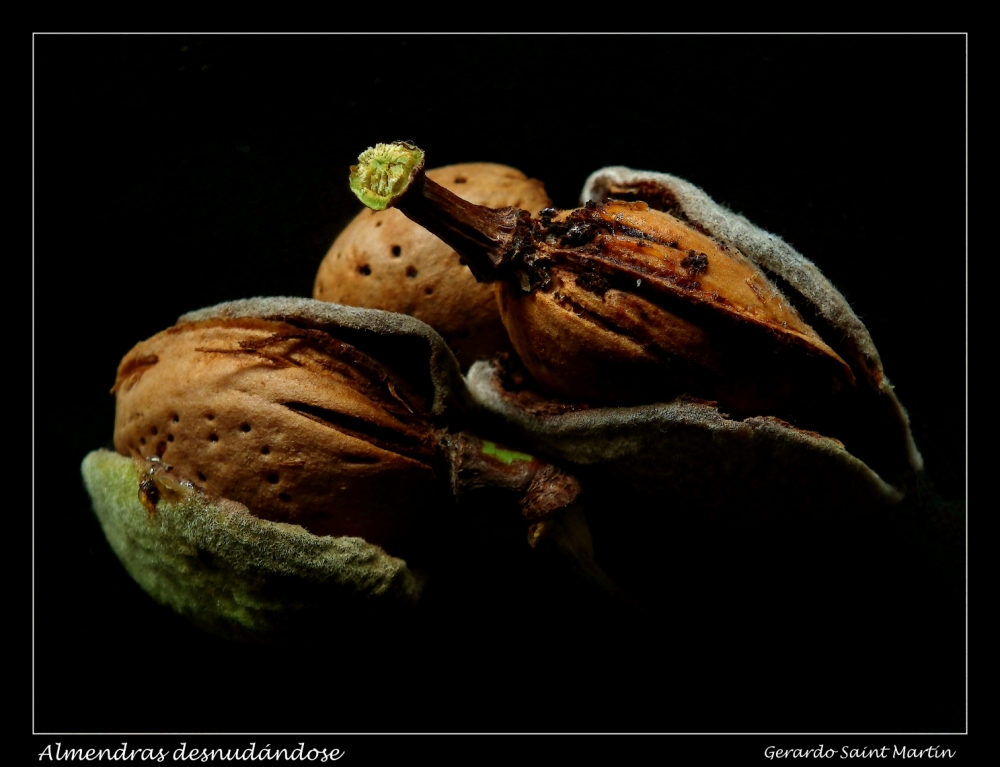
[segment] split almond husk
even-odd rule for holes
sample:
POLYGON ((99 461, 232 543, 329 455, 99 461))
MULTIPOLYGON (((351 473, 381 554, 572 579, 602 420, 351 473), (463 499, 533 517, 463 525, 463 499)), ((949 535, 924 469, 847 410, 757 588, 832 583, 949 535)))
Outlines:
MULTIPOLYGON (((597 402, 569 403, 546 392, 511 364, 479 362, 468 372, 469 389, 480 404, 510 424, 532 449, 602 472, 648 497, 669 498, 681 507, 705 510, 732 519, 760 521, 789 509, 838 514, 888 506, 900 501, 913 473, 922 471, 922 459, 911 435, 908 418, 888 379, 869 333, 843 297, 815 265, 782 240, 711 200, 704 191, 670 174, 615 167, 595 171, 586 182, 581 197, 584 209, 623 228, 636 225, 629 219, 638 206, 667 213, 658 231, 644 222, 644 237, 679 242, 675 283, 697 279, 699 293, 727 295, 732 312, 761 315, 748 318, 795 337, 794 345, 812 350, 803 360, 827 366, 828 396, 818 400, 829 413, 818 412, 820 428, 804 428, 759 407, 759 414, 736 413, 718 403, 719 388, 706 399, 688 395, 621 407, 606 407, 597 402), (683 267, 684 261, 710 253, 712 266, 697 274, 683 267), (708 281, 724 269, 752 268, 744 279, 708 281), (742 282, 751 293, 733 300, 742 282), (851 394, 839 404, 837 394, 851 394)), ((732 386, 730 405, 747 389, 739 374, 725 378, 723 386, 732 386)), ((624 251, 642 249, 641 238, 626 237, 624 251)), ((517 297, 517 291, 507 283, 503 292, 517 297)), ((697 329, 684 340, 699 342, 697 329)), ((580 291, 589 303, 597 300, 587 291, 580 291)), ((541 345, 538 336, 521 347, 541 345)), ((572 317, 582 327, 588 320, 572 317)), ((781 358, 771 354, 768 365, 781 358)), ((703 345, 693 354, 705 354, 703 345)))
POLYGON ((117 402, 114 440, 118 455, 91 453, 83 468, 97 514, 113 547, 133 576, 150 594, 209 629, 227 636, 272 639, 319 619, 339 598, 351 615, 380 613, 417 602, 425 575, 453 558, 448 550, 463 549, 463 530, 484 528, 493 533, 520 528, 520 545, 556 550, 587 583, 607 591, 615 588, 593 562, 589 531, 577 501, 581 487, 573 476, 537 457, 493 443, 462 427, 473 408, 454 357, 434 329, 408 316, 305 299, 273 298, 231 302, 182 316, 175 326, 135 346, 121 362, 113 389, 117 402), (477 517, 476 503, 483 500, 496 516, 477 517))
POLYGON ((368 149, 351 169, 350 184, 361 200, 375 208, 393 207, 440 236, 464 256, 477 280, 495 283, 502 316, 524 369, 496 364, 489 373, 480 362, 468 373, 478 402, 515 426, 533 448, 574 462, 604 464, 645 486, 648 478, 703 505, 724 506, 728 497, 738 509, 767 504, 768 494, 747 494, 747 488, 780 488, 775 471, 750 472, 746 483, 742 468, 755 463, 744 451, 757 450, 763 461, 776 461, 778 476, 784 451, 804 450, 818 461, 815 467, 801 466, 823 498, 827 460, 842 468, 877 499, 896 499, 904 476, 922 465, 903 409, 888 382, 868 333, 842 296, 808 260, 781 241, 711 201, 701 190, 667 175, 613 168, 593 175, 586 188, 583 207, 568 211, 544 210, 539 216, 511 207, 494 209, 467 203, 433 182, 423 171, 424 154, 410 143, 399 142, 368 149), (676 452, 679 468, 698 433, 720 445, 722 461, 698 460, 687 484, 662 463, 676 452), (736 437, 763 424, 756 432, 780 435, 771 449, 736 437), (632 447, 622 450, 618 424, 636 426, 632 447), (728 490, 699 495, 707 477, 728 490), (580 411, 599 411, 609 418, 590 418, 581 431, 580 411), (587 458, 573 445, 592 444, 598 453, 587 458), (701 432, 672 427, 696 424, 701 432), (699 491, 683 493, 686 484, 699 491))

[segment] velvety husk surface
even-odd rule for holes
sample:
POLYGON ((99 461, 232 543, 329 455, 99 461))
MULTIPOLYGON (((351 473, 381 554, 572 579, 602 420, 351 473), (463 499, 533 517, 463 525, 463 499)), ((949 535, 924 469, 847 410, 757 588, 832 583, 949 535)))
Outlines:
POLYGON ((882 424, 886 449, 899 454, 899 464, 907 464, 915 471, 923 469, 923 460, 911 434, 907 413, 896 396, 868 330, 844 297, 811 261, 779 237, 756 226, 744 217, 715 202, 706 192, 685 180, 667 173, 638 170, 621 166, 612 166, 597 170, 588 177, 581 193, 581 203, 634 194, 691 222, 718 240, 733 246, 770 276, 780 280, 786 296, 801 309, 806 308, 812 316, 811 321, 820 333, 849 364, 857 377, 876 392, 877 400, 873 414, 882 424))
MULTIPOLYGON (((351 620, 395 614, 400 606, 410 607, 421 594, 423 582, 403 561, 360 537, 316 535, 298 525, 261 519, 241 503, 195 488, 191 479, 169 469, 166 451, 162 461, 143 460, 100 450, 89 454, 81 467, 93 506, 111 546, 134 579, 157 600, 213 632, 231 638, 272 641, 286 637, 303 638, 348 615, 351 620), (144 502, 138 484, 153 467, 160 484, 144 502)), ((394 367, 422 393, 428 415, 436 422, 453 406, 468 407, 468 396, 455 358, 437 333, 427 325, 406 315, 337 305, 309 299, 274 297, 227 302, 183 315, 177 327, 241 320, 269 323, 287 323, 330 332, 381 358, 392 358, 394 367)), ((148 404, 155 409, 158 401, 154 391, 148 404)), ((386 488, 394 488, 392 481, 382 480, 386 488)), ((174 374, 184 377, 183 364, 174 374)))
POLYGON ((82 464, 83 479, 108 542, 132 577, 152 597, 210 631, 228 638, 266 640, 323 629, 345 613, 354 616, 410 607, 420 595, 423 582, 402 561, 357 537, 314 536, 298 526, 261 520, 237 502, 201 494, 189 486, 169 484, 171 498, 161 497, 152 512, 140 500, 139 481, 153 464, 100 449, 87 455, 82 464))
POLYGON ((469 390, 481 405, 507 423, 532 450, 590 469, 579 473, 586 478, 616 478, 625 491, 737 520, 759 522, 797 508, 809 507, 813 511, 895 503, 902 493, 847 451, 840 442, 769 417, 729 420, 713 404, 681 398, 652 405, 577 409, 533 395, 529 400, 505 390, 502 374, 495 365, 484 361, 474 364, 468 375, 469 390))
POLYGON ((526 388, 511 385, 502 365, 480 360, 468 372, 469 388, 476 402, 514 432, 526 447, 560 460, 591 468, 582 475, 628 494, 696 512, 757 522, 789 512, 868 510, 899 502, 909 475, 922 469, 922 459, 912 437, 906 412, 896 397, 868 331, 840 293, 809 260, 779 238, 720 205, 700 189, 673 175, 612 166, 594 172, 585 183, 580 202, 635 198, 680 217, 714 239, 734 249, 782 283, 782 290, 820 324, 820 335, 848 362, 866 392, 868 411, 855 414, 873 440, 860 445, 870 455, 884 461, 890 472, 881 474, 852 453, 850 445, 772 417, 731 418, 714 403, 685 397, 625 407, 589 407, 586 402, 570 405, 526 388))

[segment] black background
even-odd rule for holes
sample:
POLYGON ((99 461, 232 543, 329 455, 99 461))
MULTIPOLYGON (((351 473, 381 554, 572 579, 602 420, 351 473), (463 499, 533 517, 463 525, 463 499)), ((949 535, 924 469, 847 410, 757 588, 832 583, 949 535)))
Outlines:
POLYGON ((699 594, 699 577, 666 584, 655 618, 631 619, 600 607, 589 614, 566 586, 543 570, 523 576, 510 596, 487 590, 483 602, 438 603, 423 619, 374 635, 346 620, 319 648, 246 648, 203 635, 148 598, 128 577, 105 542, 80 479, 79 464, 89 450, 110 446, 115 409, 110 389, 118 362, 134 344, 169 326, 185 311, 253 295, 311 295, 314 273, 335 235, 359 210, 345 177, 360 151, 380 140, 411 139, 426 151, 429 166, 480 160, 511 164, 544 181, 557 206, 574 207, 588 173, 610 164, 678 174, 802 251, 841 289, 870 329, 926 460, 930 504, 961 516, 965 494, 966 226, 966 38, 955 35, 176 35, 37 35, 34 40, 34 296, 35 300, 34 725, 36 732, 962 732, 965 728, 965 618, 960 556, 907 555, 904 575, 872 585, 856 612, 849 597, 798 593, 792 602, 758 596, 753 609, 738 610, 719 585, 744 575, 714 572, 711 590, 699 594))

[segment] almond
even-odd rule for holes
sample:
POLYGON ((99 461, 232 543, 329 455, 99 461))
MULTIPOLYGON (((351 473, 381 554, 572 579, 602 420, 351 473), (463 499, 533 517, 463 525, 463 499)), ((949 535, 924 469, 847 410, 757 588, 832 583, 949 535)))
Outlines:
POLYGON ((471 400, 454 357, 434 329, 409 316, 306 299, 262 298, 228 303, 184 315, 175 326, 138 344, 122 359, 112 391, 116 395, 115 454, 92 452, 81 467, 95 509, 110 544, 135 580, 157 599, 215 633, 235 638, 268 641, 341 618, 386 614, 417 603, 425 580, 455 567, 455 561, 478 562, 474 550, 504 551, 516 540, 557 552, 586 583, 617 598, 617 589, 593 561, 589 530, 577 499, 582 488, 572 475, 534 456, 479 437, 469 429, 471 400))
MULTIPOLYGON (((449 242, 465 259, 478 281, 496 284, 501 315, 520 358, 535 384, 549 397, 583 407, 667 403, 679 397, 701 400, 734 420, 761 417, 782 419, 801 431, 813 431, 833 439, 882 472, 900 473, 920 469, 923 463, 910 435, 907 417, 888 382, 869 334, 842 296, 813 264, 780 240, 713 202, 702 191, 670 175, 611 169, 603 178, 605 195, 587 194, 583 208, 566 211, 544 210, 538 215, 513 207, 491 208, 466 202, 426 176, 424 152, 405 141, 368 148, 351 168, 349 183, 359 199, 374 209, 394 208, 449 242)), ((588 186, 593 193, 599 187, 593 178, 588 186)))
POLYGON ((121 362, 114 387, 117 403, 114 441, 117 452, 181 467, 181 474, 208 494, 239 501, 263 519, 296 524, 317 535, 356 536, 382 546, 391 546, 412 529, 412 518, 435 499, 434 434, 426 401, 400 377, 355 347, 320 330, 243 316, 182 323, 137 345, 121 362))

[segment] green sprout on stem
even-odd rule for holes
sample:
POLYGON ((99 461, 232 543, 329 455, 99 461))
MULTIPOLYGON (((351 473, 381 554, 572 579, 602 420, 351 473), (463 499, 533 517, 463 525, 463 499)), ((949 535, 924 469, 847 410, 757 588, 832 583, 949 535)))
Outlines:
POLYGON ((395 201, 408 187, 414 175, 422 168, 424 160, 424 152, 409 142, 394 142, 390 144, 377 144, 363 152, 359 157, 357 165, 351 166, 349 179, 350 187, 356 196, 368 207, 374 210, 384 210, 392 206, 395 201))

